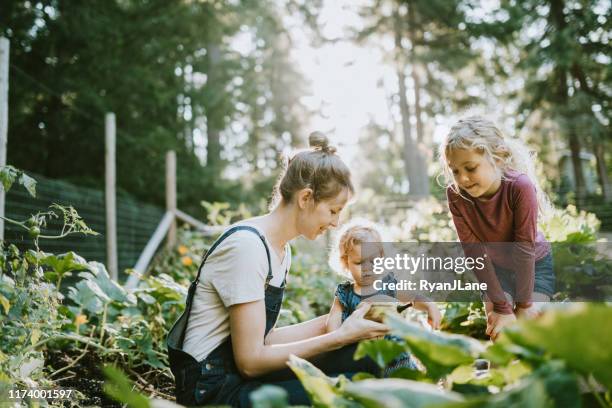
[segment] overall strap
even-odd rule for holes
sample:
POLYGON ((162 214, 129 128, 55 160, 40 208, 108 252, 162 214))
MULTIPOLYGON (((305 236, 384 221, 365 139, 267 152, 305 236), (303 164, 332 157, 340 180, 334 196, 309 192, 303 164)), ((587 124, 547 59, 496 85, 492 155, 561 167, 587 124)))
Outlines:
POLYGON ((228 237, 234 233, 238 231, 243 230, 250 231, 258 235, 262 242, 266 251, 267 258, 268 262, 268 271, 266 279, 265 286, 267 287, 269 283, 273 276, 272 271, 270 253, 268 246, 263 235, 255 228, 251 226, 241 225, 230 228, 217 239, 206 253, 200 266, 196 277, 192 284, 198 285, 200 277, 204 265, 206 261, 213 251, 228 237))

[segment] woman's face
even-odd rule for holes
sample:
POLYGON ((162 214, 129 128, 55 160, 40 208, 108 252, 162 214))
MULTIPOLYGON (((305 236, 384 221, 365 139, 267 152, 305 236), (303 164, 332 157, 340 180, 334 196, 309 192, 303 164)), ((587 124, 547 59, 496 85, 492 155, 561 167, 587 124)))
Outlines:
POLYGON ((473 198, 488 198, 495 194, 501 185, 501 173, 496 166, 481 153, 473 149, 456 149, 448 153, 448 164, 453 173, 456 184, 473 198))
POLYGON ((337 227, 340 214, 348 201, 350 195, 349 190, 345 188, 334 198, 315 203, 311 195, 306 202, 301 205, 298 221, 298 229, 299 233, 308 239, 313 240, 326 231, 330 227, 337 227))

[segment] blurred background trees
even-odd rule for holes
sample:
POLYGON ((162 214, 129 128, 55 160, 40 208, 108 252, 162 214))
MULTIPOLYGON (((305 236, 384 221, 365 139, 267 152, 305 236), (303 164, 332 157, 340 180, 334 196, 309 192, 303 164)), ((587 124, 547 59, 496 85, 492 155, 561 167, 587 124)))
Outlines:
MULTIPOLYGON (((311 83, 327 73, 308 71, 296 56, 305 47, 296 40, 296 33, 306 34, 311 47, 340 47, 347 43, 365 52, 376 50, 382 54, 378 86, 387 94, 388 121, 371 119, 357 134, 330 134, 333 143, 355 147, 352 163, 362 185, 391 200, 408 201, 442 193, 437 181, 436 148, 448 127, 464 110, 476 107, 500 123, 505 130, 528 141, 540 155, 542 176, 557 202, 606 212, 612 203, 610 135, 610 3, 605 1, 541 0, 515 1, 435 0, 364 0, 360 2, 211 0, 196 1, 128 0, 83 2, 50 0, 42 1, 5 1, 0 16, 0 33, 11 40, 11 53, 8 161, 27 171, 92 187, 103 186, 103 112, 114 111, 117 116, 118 189, 144 202, 163 206, 163 154, 173 148, 178 154, 179 207, 198 215, 201 200, 245 203, 257 208, 268 197, 280 163, 280 153, 302 146, 324 112, 307 100, 312 97, 311 83), (322 16, 330 6, 351 10, 358 18, 357 23, 322 16), (342 34, 331 38, 324 33, 335 25, 342 26, 342 34)), ((346 83, 359 91, 363 78, 345 77, 346 83)), ((363 104, 381 103, 364 98, 363 104)))
POLYGON ((87 186, 102 187, 104 178, 104 112, 113 111, 118 116, 117 161, 119 189, 144 201, 161 205, 164 201, 163 157, 167 149, 176 149, 179 162, 179 204, 188 209, 199 207, 200 200, 239 201, 247 191, 236 177, 228 177, 224 172, 230 164, 264 185, 259 192, 256 185, 252 200, 269 193, 273 176, 270 170, 277 166, 279 150, 300 144, 308 114, 299 99, 305 86, 303 78, 289 61, 290 39, 282 23, 279 7, 267 1, 111 1, 79 2, 52 0, 48 1, 4 1, 0 20, 1 34, 11 40, 9 147, 9 162, 18 167, 50 177, 63 179, 87 186))

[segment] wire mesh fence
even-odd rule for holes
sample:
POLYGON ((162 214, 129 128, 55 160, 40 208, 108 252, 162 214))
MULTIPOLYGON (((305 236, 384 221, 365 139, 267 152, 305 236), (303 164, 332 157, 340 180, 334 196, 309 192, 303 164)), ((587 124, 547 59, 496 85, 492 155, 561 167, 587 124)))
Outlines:
MULTIPOLYGON (((26 190, 16 184, 6 195, 6 204, 5 211, 6 217, 21 221, 40 211, 46 211, 51 204, 70 205, 75 208, 90 228, 100 234, 96 236, 75 234, 61 239, 40 239, 39 246, 42 251, 54 253, 73 251, 91 261, 98 261, 106 264, 106 232, 104 191, 77 186, 67 182, 48 178, 27 172, 37 180, 37 194, 35 198, 30 196, 26 190)), ((129 197, 118 195, 117 200, 117 231, 119 278, 121 283, 126 280, 125 269, 133 267, 164 213, 162 209, 152 205, 141 203, 129 197)), ((27 230, 5 222, 5 240, 23 249, 34 248, 27 230)), ((42 233, 46 235, 58 235, 62 225, 62 219, 52 219, 42 233)))

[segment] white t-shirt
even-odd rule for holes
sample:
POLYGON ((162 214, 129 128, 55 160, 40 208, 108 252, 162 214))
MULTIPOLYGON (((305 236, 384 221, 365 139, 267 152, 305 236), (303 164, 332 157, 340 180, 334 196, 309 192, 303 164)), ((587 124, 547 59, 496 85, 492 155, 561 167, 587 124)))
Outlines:
MULTIPOLYGON (((183 345, 183 350, 193 356, 197 361, 201 361, 230 335, 229 314, 228 308, 232 305, 256 301, 264 299, 265 283, 268 272, 268 261, 264 245, 259 236, 252 231, 241 230, 233 233, 217 246, 207 259, 201 271, 199 283, 196 289, 183 345)), ((284 257, 281 261, 267 239, 273 276, 269 284, 278 287, 282 284, 286 271, 290 268, 291 260, 289 245, 286 246, 284 257)))

